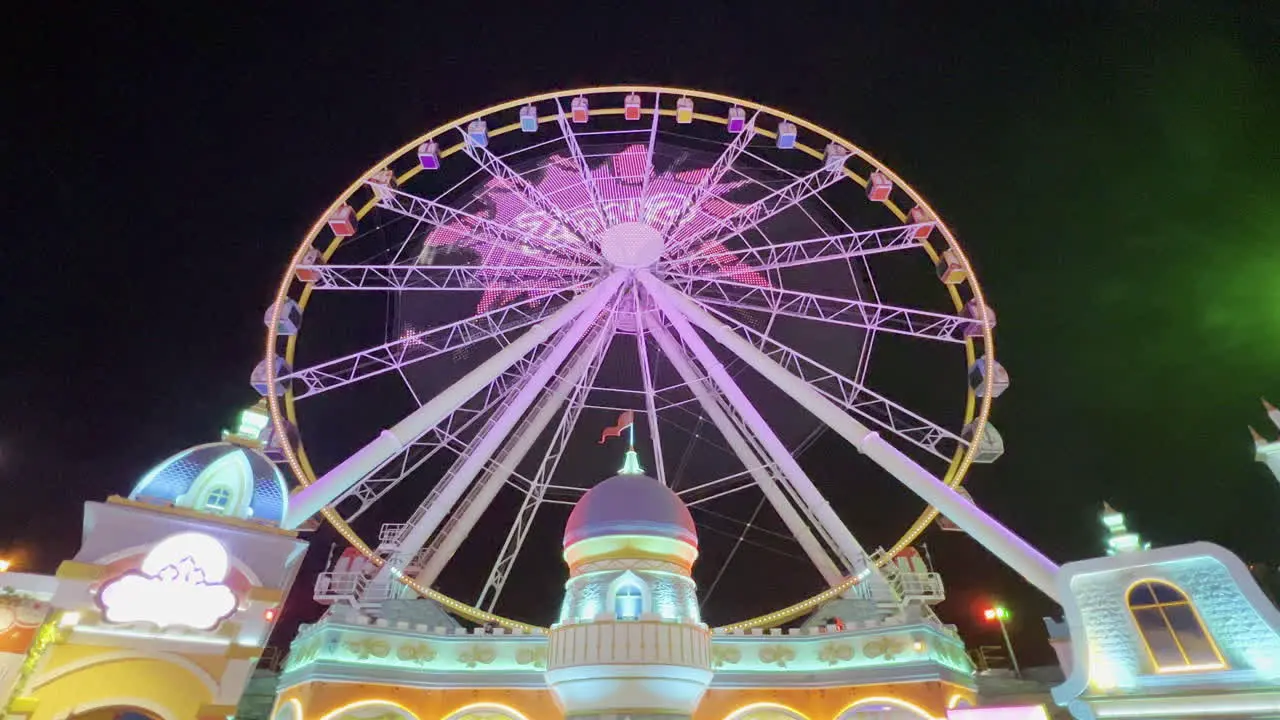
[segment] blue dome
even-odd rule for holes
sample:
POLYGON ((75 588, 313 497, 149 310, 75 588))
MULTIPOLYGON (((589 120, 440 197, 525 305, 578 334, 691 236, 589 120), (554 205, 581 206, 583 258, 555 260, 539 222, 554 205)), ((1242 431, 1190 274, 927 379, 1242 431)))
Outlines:
POLYGON ((219 442, 195 446, 174 455, 160 463, 145 475, 130 494, 130 499, 146 502, 171 504, 198 510, 208 509, 207 499, 192 495, 201 493, 209 483, 227 490, 220 514, 280 524, 286 512, 288 495, 284 479, 278 468, 259 451, 226 442, 219 442))
POLYGON ((652 478, 642 475, 616 475, 594 486, 576 504, 567 523, 564 539, 564 547, 585 539, 610 535, 648 535, 681 540, 697 547, 697 535, 692 517, 687 507, 674 491, 652 478))

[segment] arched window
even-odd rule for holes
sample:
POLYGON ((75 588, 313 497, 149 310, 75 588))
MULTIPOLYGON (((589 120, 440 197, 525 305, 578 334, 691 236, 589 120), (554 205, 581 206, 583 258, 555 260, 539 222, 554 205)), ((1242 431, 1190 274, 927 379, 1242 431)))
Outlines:
POLYGON ((614 615, 619 620, 638 620, 643 610, 643 591, 633 584, 627 583, 618 588, 614 596, 614 615))
POLYGON ((217 486, 210 490, 205 497, 204 506, 204 510, 212 513, 221 514, 226 514, 231 504, 232 496, 231 490, 224 486, 217 486))
POLYGON ((1127 598, 1128 606, 1156 670, 1163 673, 1204 671, 1222 669, 1226 664, 1188 597, 1178 588, 1168 583, 1152 580, 1139 582, 1130 588, 1127 598))

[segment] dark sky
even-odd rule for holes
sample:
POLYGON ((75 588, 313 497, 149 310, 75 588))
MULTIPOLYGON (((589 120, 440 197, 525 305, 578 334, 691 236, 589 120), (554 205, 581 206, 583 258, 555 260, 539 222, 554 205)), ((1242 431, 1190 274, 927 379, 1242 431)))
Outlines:
MULTIPOLYGON (((1100 551, 1097 506, 1107 498, 1157 545, 1211 539, 1251 560, 1280 561, 1280 488, 1253 459, 1245 423, 1265 423, 1257 398, 1280 390, 1280 5, 1260 3, 900 3, 895 9, 845 1, 819 11, 794 2, 671 5, 540 3, 536 12, 502 12, 493 4, 322 4, 158 13, 140 6, 127 13, 53 3, 6 22, 8 70, 2 146, 7 226, 0 255, 3 364, 0 377, 0 542, 31 568, 49 572, 78 546, 81 502, 127 491, 150 465, 179 448, 212 439, 253 396, 246 379, 261 350, 261 313, 298 238, 343 186, 392 148, 449 118, 501 100, 553 88, 628 82, 684 85, 753 98, 831 127, 867 147, 926 194, 966 244, 999 317, 998 350, 1015 381, 993 416, 1009 448, 998 464, 977 470, 970 485, 977 501, 1060 562, 1100 551)), ((952 595, 939 611, 980 645, 997 639, 972 618, 990 596, 1006 600, 1017 617, 1016 639, 1035 660, 1049 659, 1039 619, 1057 608, 959 534, 932 533, 927 538, 952 595)), ((731 597, 720 596, 720 617, 736 617, 731 597)), ((799 595, 762 587, 781 604, 799 595)), ((313 618, 315 608, 302 601, 292 613, 313 618)))

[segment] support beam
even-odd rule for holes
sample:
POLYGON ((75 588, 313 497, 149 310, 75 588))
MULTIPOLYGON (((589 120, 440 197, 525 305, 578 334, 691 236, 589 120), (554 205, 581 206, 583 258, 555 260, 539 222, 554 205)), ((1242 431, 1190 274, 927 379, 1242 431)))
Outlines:
MULTIPOLYGON (((555 377, 546 393, 541 396, 532 412, 513 433, 506 437, 503 446, 494 457, 488 473, 480 479, 475 495, 463 509, 452 517, 428 548, 426 561, 415 577, 424 586, 433 586, 439 575, 501 489, 505 486, 512 473, 563 406, 573 389, 587 372, 594 358, 611 333, 610 325, 604 324, 591 340, 580 345, 575 357, 571 359, 565 372, 555 377)), ((401 552, 409 556, 417 553, 417 547, 401 547, 401 552)), ((480 446, 478 442, 468 454, 468 460, 477 456, 480 446)), ((489 457, 481 455, 474 467, 482 467, 489 457)), ((480 438, 481 442, 495 433, 486 428, 487 436, 480 438)), ((460 466, 459 473, 471 470, 460 466)))
POLYGON ((515 395, 494 420, 481 431, 481 438, 475 443, 456 471, 441 480, 442 486, 419 506, 407 524, 407 528, 395 542, 395 559, 378 570, 378 580, 388 574, 401 572, 404 566, 426 543, 522 417, 545 390, 549 381, 594 323, 598 321, 602 309, 615 295, 623 279, 622 274, 614 273, 596 289, 604 291, 574 319, 571 325, 549 350, 515 395))
POLYGON ((683 351, 660 323, 654 323, 652 334, 668 361, 696 396, 707 415, 742 463, 787 527, 828 585, 835 586, 843 580, 843 574, 781 489, 772 474, 763 467, 760 461, 707 386, 683 351))
POLYGON ((587 281, 601 273, 598 265, 550 265, 546 263, 529 265, 474 265, 460 266, 392 264, 346 265, 321 264, 298 266, 297 272, 309 272, 319 276, 309 284, 314 291, 481 291, 493 288, 528 288, 552 281, 560 287, 587 281))
POLYGON ((728 372, 682 314, 663 293, 671 292, 645 270, 638 274, 655 303, 719 389, 727 402, 736 412, 758 440, 771 461, 779 468, 823 528, 833 538, 837 550, 846 567, 856 572, 866 565, 867 554, 800 466, 787 447, 781 441, 728 372))
POLYGON ((383 373, 401 370, 408 365, 490 339, 501 340, 508 333, 543 321, 547 318, 546 305, 561 295, 586 289, 589 285, 585 283, 543 293, 441 326, 409 333, 400 338, 379 346, 296 370, 278 379, 294 384, 294 401, 355 383, 383 373))
POLYGON ((292 495, 283 527, 296 528, 398 452, 410 442, 435 426, 477 392, 485 387, 534 348, 545 341, 561 328, 586 314, 591 322, 617 290, 623 279, 622 274, 614 273, 590 290, 576 297, 391 428, 384 431, 375 439, 311 484, 292 495))
POLYGON ((646 331, 643 308, 638 288, 633 287, 632 297, 635 311, 637 351, 644 391, 647 418, 657 480, 664 485, 668 485, 662 449, 660 430, 651 370, 645 338, 646 331))
POLYGON ((1058 600, 1056 581, 1059 567, 1032 546, 975 505, 969 502, 874 432, 857 422, 827 398, 790 373, 705 311, 689 298, 667 287, 646 271, 638 276, 659 307, 695 324, 794 399, 923 499, 1052 599, 1058 600))

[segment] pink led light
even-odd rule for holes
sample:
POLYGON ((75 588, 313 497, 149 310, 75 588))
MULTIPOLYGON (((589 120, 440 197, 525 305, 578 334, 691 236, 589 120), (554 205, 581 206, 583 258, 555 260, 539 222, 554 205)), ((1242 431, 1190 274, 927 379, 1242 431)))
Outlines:
MULTIPOLYGON (((703 168, 656 175, 650 179, 647 203, 642 207, 641 199, 648 162, 647 146, 638 143, 624 148, 590 171, 601 201, 598 212, 572 158, 558 154, 550 157, 535 188, 589 235, 602 233, 601 212, 611 225, 640 221, 660 228, 680 217, 691 195, 711 170, 703 168)), ((509 272, 486 280, 486 287, 475 311, 481 313, 532 294, 543 293, 565 286, 556 266, 563 263, 545 250, 554 245, 581 246, 581 242, 551 215, 527 203, 522 195, 495 177, 480 187, 479 195, 488 200, 488 207, 475 213, 533 237, 534 243, 495 241, 465 219, 435 228, 424 240, 425 256, 442 246, 462 246, 480 254, 480 266, 516 266, 533 267, 514 279, 509 272)), ((669 242, 677 247, 684 239, 709 230, 743 206, 724 199, 725 194, 745 184, 745 180, 717 183, 701 203, 697 212, 679 227, 669 242)), ((720 242, 705 241, 688 248, 685 252, 702 256, 721 273, 736 282, 767 286, 766 277, 744 264, 720 242)))

